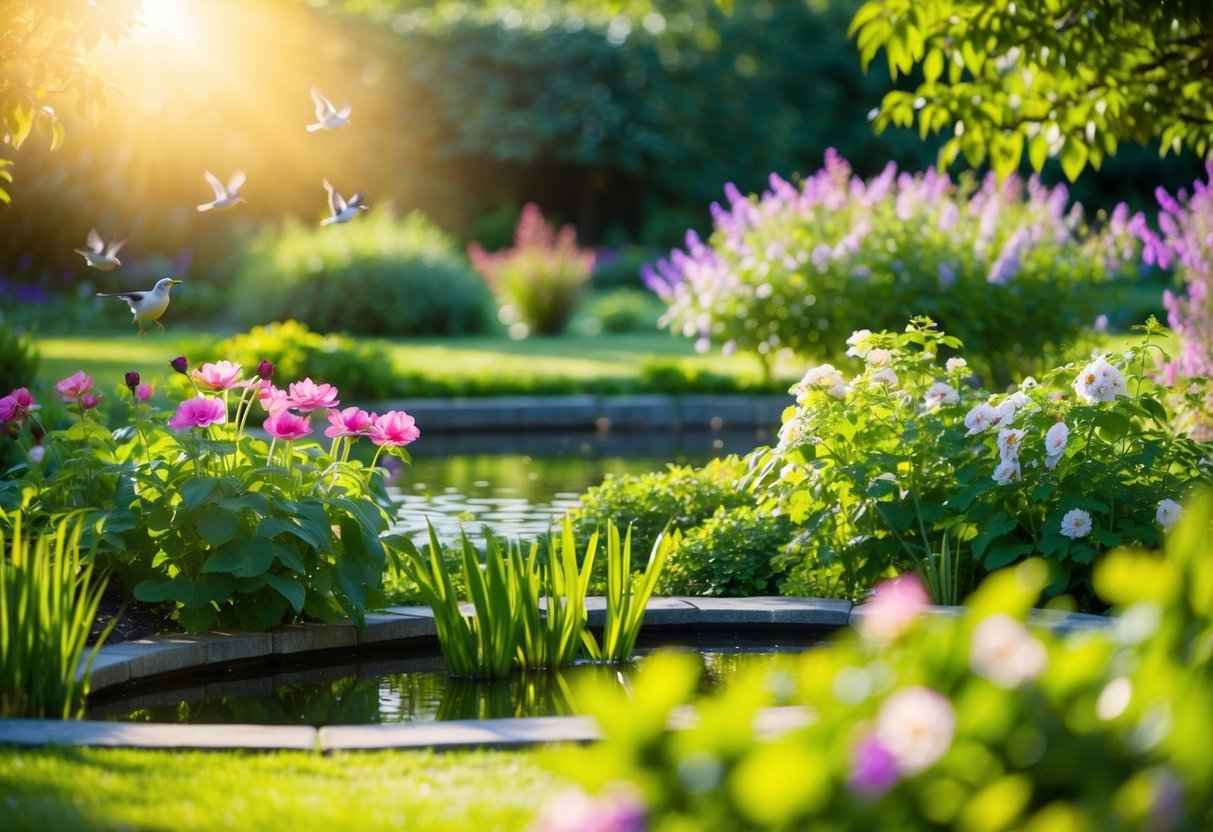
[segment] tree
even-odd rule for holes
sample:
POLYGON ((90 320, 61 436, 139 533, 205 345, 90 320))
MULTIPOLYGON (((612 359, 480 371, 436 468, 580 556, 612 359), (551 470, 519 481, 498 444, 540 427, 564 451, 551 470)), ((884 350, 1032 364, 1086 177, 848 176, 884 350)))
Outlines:
MULTIPOLYGON (((132 27, 141 0, 6 0, 0 4, 0 138, 15 151, 36 131, 48 137, 53 149, 64 142, 65 125, 49 102, 74 95, 77 113, 83 118, 98 118, 107 101, 111 87, 84 62, 82 55, 105 35, 115 42, 132 27)), ((12 183, 11 159, 0 155, 0 202, 11 202, 5 183, 12 183)))
POLYGON ((948 165, 961 155, 973 166, 987 161, 1000 176, 1018 168, 1025 151, 1032 167, 1038 172, 1049 158, 1057 158, 1071 181, 1088 165, 1096 169, 1126 141, 1158 140, 1163 155, 1187 147, 1206 157, 1213 141, 1213 4, 1206 0, 870 0, 856 13, 850 28, 865 68, 883 50, 893 79, 917 71, 915 90, 893 90, 884 96, 875 119, 875 128, 917 125, 922 136, 953 130, 941 150, 941 164, 948 165))

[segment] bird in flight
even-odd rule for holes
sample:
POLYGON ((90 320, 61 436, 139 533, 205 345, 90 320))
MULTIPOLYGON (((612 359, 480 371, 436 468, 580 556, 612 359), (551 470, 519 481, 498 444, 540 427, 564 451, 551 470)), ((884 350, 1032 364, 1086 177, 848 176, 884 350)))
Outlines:
POLYGON ((316 122, 311 124, 307 125, 308 132, 337 129, 347 124, 352 107, 347 103, 339 110, 335 108, 331 101, 322 94, 318 87, 313 86, 310 91, 312 99, 315 105, 315 114, 316 122))
POLYGON ((211 186, 215 195, 215 200, 197 206, 198 212, 227 209, 245 201, 238 193, 239 189, 245 184, 245 173, 241 170, 236 170, 226 186, 208 170, 204 172, 205 179, 211 186))
POLYGON ((98 293, 97 297, 117 297, 127 302, 131 308, 133 319, 139 326, 140 337, 146 337, 142 322, 148 320, 153 321, 161 332, 165 330, 159 319, 169 305, 169 292, 171 287, 183 282, 175 279, 165 278, 158 281, 153 289, 149 291, 106 293, 98 293))
POLYGON ((362 211, 369 210, 370 206, 363 203, 361 193, 356 191, 348 201, 324 178, 323 185, 328 195, 328 202, 331 216, 320 220, 320 226, 349 222, 362 211))
POLYGON ((74 249, 84 257, 87 265, 101 271, 108 271, 122 264, 117 257, 118 252, 128 239, 129 235, 112 238, 107 245, 95 228, 90 228, 87 238, 87 249, 74 249))

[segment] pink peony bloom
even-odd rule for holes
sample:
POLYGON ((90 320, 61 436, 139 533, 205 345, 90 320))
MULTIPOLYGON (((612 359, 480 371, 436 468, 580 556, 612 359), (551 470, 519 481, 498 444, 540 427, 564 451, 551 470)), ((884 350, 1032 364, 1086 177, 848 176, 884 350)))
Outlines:
POLYGON ((153 397, 153 387, 149 384, 144 383, 137 386, 134 392, 137 399, 142 402, 147 402, 153 397))
POLYGON ((848 779, 850 789, 862 795, 875 797, 891 788, 897 782, 899 775, 896 760, 874 735, 866 735, 851 750, 851 772, 848 779))
POLYGON ((80 407, 84 410, 90 410, 96 408, 99 404, 100 394, 95 394, 91 392, 85 392, 80 395, 79 400, 80 407))
POLYGON ((403 447, 418 439, 421 431, 416 427, 414 418, 405 412, 401 411, 391 411, 376 418, 370 430, 370 438, 373 443, 380 446, 403 447))
POLYGON ((218 399, 200 396, 183 401, 179 406, 175 414, 168 423, 169 427, 177 431, 186 430, 197 427, 204 428, 214 424, 223 424, 227 419, 226 409, 222 401, 218 399))
POLYGON ((337 407, 340 403, 337 398, 338 390, 328 383, 317 385, 308 377, 302 381, 293 383, 288 386, 290 407, 306 413, 317 409, 337 407))
POLYGON ((10 395, 16 402, 17 406, 20 411, 27 412, 35 406, 35 399, 26 387, 14 389, 10 395))
POLYGON ((74 402, 83 394, 92 389, 93 380, 82 371, 78 372, 56 383, 54 387, 62 402, 74 402))
POLYGON ((930 599, 921 581, 914 575, 906 575, 883 581, 876 586, 873 599, 862 607, 863 614, 859 621, 859 631, 867 638, 878 640, 894 639, 907 629, 930 603, 930 599))
POLYGON ((292 404, 286 392, 276 387, 270 382, 264 381, 258 399, 268 415, 273 415, 288 410, 292 404))
POLYGON ((374 422, 377 417, 356 407, 350 407, 340 411, 333 409, 328 412, 328 420, 330 425, 324 432, 326 437, 333 438, 345 436, 357 436, 367 434, 371 429, 374 422))
POLYGON ((11 394, 0 398, 0 423, 11 421, 17 418, 18 411, 18 406, 15 399, 11 394))
POLYGON ((201 385, 214 391, 222 391, 241 386, 240 379, 241 365, 224 360, 214 363, 206 363, 191 372, 192 378, 201 385))
POLYGON ((306 417, 296 415, 287 410, 281 410, 270 415, 263 424, 264 429, 275 438, 289 441, 309 435, 313 432, 306 417))

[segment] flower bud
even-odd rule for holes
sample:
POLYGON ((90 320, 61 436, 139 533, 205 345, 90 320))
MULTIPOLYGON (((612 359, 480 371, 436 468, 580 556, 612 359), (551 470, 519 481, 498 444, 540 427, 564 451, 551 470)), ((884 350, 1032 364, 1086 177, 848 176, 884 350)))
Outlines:
POLYGON ((125 373, 124 379, 126 386, 134 393, 141 383, 140 373, 133 371, 125 373))
POLYGON ((275 365, 267 360, 263 360, 258 364, 256 372, 258 376, 263 380, 269 380, 272 376, 275 370, 275 365))
POLYGON ((79 404, 82 410, 90 410, 95 408, 99 405, 100 395, 89 392, 90 393, 83 393, 79 398, 79 404))
POLYGON ((189 366, 187 359, 183 356, 178 356, 170 361, 169 363, 173 370, 183 375, 187 375, 189 366))

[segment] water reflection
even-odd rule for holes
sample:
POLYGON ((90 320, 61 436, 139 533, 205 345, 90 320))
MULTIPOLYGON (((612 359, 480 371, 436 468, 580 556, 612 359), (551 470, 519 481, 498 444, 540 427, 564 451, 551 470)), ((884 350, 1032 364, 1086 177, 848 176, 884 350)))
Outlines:
POLYGON ((389 489, 400 510, 394 531, 406 533, 419 543, 425 542, 427 518, 443 541, 455 541, 461 527, 476 535, 481 524, 490 524, 499 533, 523 539, 535 538, 577 504, 580 495, 609 475, 636 474, 662 470, 670 463, 698 465, 730 453, 745 453, 770 439, 764 431, 727 431, 539 433, 431 435, 412 446, 413 462, 395 477, 389 489))

